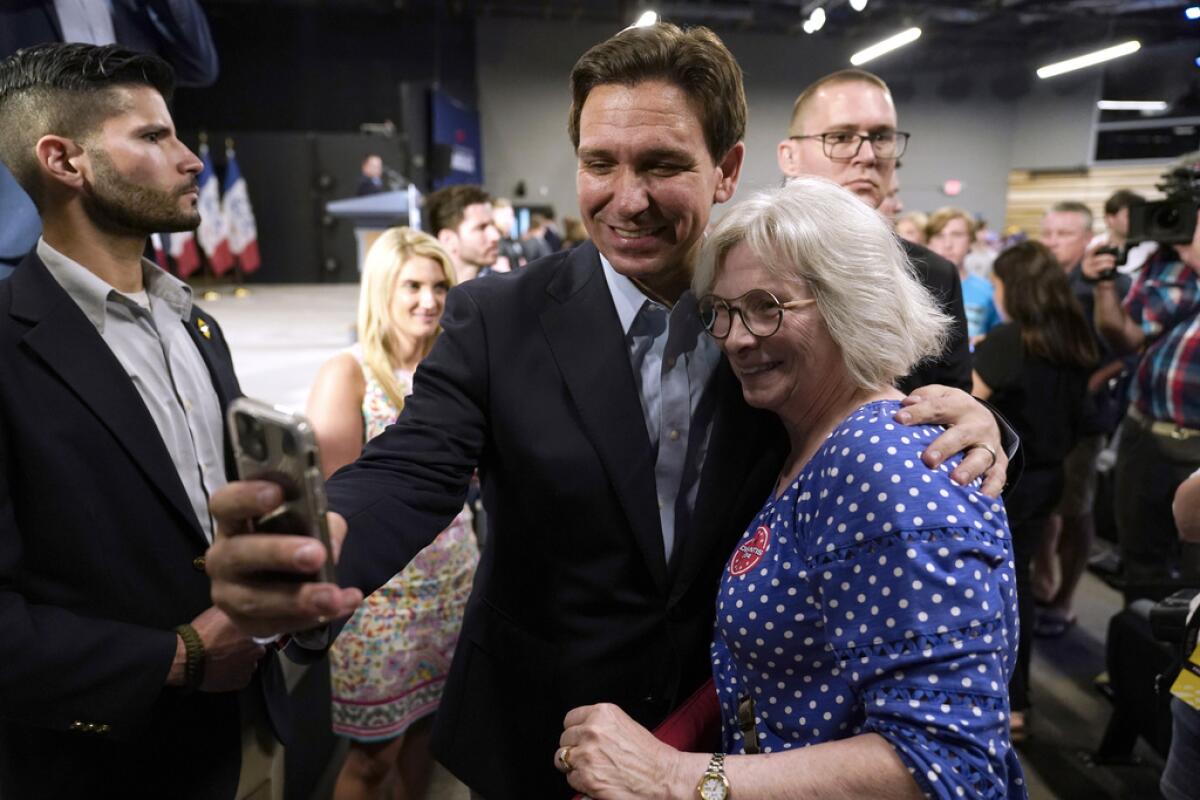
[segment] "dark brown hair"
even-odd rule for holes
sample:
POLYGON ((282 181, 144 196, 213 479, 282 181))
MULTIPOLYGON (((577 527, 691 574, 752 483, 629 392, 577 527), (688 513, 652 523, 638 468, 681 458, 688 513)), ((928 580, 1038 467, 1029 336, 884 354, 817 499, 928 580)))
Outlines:
POLYGON ((37 142, 45 135, 57 135, 84 142, 105 120, 124 111, 122 95, 115 90, 122 86, 146 86, 154 89, 169 103, 173 92, 174 74, 169 64, 157 56, 134 52, 115 45, 98 46, 80 43, 52 43, 25 48, 0 61, 0 157, 22 187, 40 208, 41 192, 40 170, 35 150, 37 142))
POLYGON ((570 76, 572 99, 568 129, 573 146, 578 149, 580 138, 580 117, 585 102, 592 89, 605 84, 633 86, 647 80, 663 80, 676 85, 687 94, 700 116, 709 153, 718 164, 744 136, 747 113, 741 70, 735 59, 716 34, 704 26, 684 30, 670 23, 659 23, 651 26, 628 28, 590 49, 578 60, 570 76))
POLYGON ((1056 365, 1090 369, 1097 363, 1099 354, 1093 333, 1079 302, 1071 290, 1068 279, 1052 252, 1040 242, 1026 241, 1010 247, 998 256, 993 266, 994 275, 1003 283, 1003 303, 1005 314, 1020 327, 1022 343, 1026 351, 1056 365))
POLYGON ((442 230, 448 229, 456 232, 463 221, 465 209, 471 205, 491 203, 491 196, 479 186, 470 184, 456 184, 438 190, 428 195, 425 200, 425 213, 427 221, 425 228, 435 236, 442 230))

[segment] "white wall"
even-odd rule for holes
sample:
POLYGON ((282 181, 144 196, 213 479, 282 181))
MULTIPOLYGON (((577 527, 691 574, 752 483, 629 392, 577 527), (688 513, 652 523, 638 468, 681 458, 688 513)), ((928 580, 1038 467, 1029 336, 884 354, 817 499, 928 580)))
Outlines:
MULTIPOLYGON (((879 68, 888 80, 908 79, 914 88, 897 98, 900 127, 913 133, 901 176, 905 207, 929 210, 951 202, 983 215, 996 226, 1003 221, 1008 170, 1015 168, 1068 168, 1087 164, 1098 76, 1072 79, 1070 83, 1035 82, 1032 92, 1017 100, 999 100, 989 87, 994 74, 963 68, 972 90, 963 100, 945 100, 936 91, 942 76, 909 76, 899 53, 879 68), (947 178, 961 179, 965 188, 958 198, 946 198, 939 189, 947 178)), ((526 182, 530 200, 551 202, 561 214, 577 215, 574 187, 575 164, 565 128, 570 102, 567 80, 575 60, 588 48, 616 31, 607 26, 541 21, 488 19, 479 21, 476 36, 486 184, 494 194, 510 196, 518 180, 526 182)), ((744 70, 749 112, 746 161, 738 196, 779 181, 774 148, 786 130, 794 97, 809 81, 847 65, 850 48, 831 37, 748 33, 723 36, 744 70)))

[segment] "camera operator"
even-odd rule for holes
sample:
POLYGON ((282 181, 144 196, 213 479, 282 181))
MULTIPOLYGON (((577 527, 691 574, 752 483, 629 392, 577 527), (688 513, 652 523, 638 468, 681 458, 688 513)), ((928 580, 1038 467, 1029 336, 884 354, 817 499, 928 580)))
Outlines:
POLYGON ((1196 577, 1199 545, 1178 543, 1171 511, 1174 492, 1200 465, 1200 238, 1195 223, 1200 216, 1200 155, 1200 151, 1184 157, 1163 177, 1167 200, 1133 208, 1130 239, 1157 239, 1159 248, 1143 267, 1123 303, 1114 285, 1118 257, 1102 248, 1090 248, 1081 265, 1085 279, 1095 283, 1094 308, 1096 328, 1109 346, 1118 353, 1142 352, 1131 387, 1131 404, 1121 427, 1116 469, 1115 506, 1117 527, 1127 582, 1126 601, 1140 594, 1156 594, 1152 587, 1176 584, 1181 576, 1196 577))

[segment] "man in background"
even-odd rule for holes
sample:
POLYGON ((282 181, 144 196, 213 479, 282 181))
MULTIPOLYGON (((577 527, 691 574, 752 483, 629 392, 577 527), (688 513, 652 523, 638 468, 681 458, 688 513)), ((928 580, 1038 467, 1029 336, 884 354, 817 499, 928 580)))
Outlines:
MULTIPOLYGON (((1116 353, 1140 353, 1130 389, 1130 403, 1118 435, 1114 503, 1127 601, 1161 592, 1155 585, 1170 586, 1181 578, 1192 587, 1200 576, 1200 547, 1191 542, 1179 545, 1170 508, 1177 488, 1200 467, 1200 211, 1195 211, 1197 224, 1188 243, 1161 244, 1137 275, 1132 287, 1125 292, 1119 282, 1129 278, 1116 271, 1114 256, 1090 249, 1083 258, 1081 271, 1094 287, 1094 321, 1101 337, 1116 353)), ((1176 199, 1186 198, 1193 209, 1200 198, 1200 151, 1185 156, 1164 176, 1176 199)))
POLYGON ((365 196, 380 193, 387 190, 383 180, 383 160, 378 154, 370 154, 364 158, 361 167, 361 177, 356 189, 356 196, 365 196))
POLYGON ((481 271, 492 266, 498 258, 500 235, 493 221, 493 209, 490 195, 478 185, 458 184, 435 191, 426 197, 424 211, 428 230, 435 236, 450 255, 456 270, 457 281, 461 283, 477 277, 481 271))
POLYGON ((0 283, 0 796, 5 798, 142 797, 224 800, 271 798, 270 762, 275 740, 266 704, 284 700, 278 663, 210 603, 204 555, 214 535, 207 498, 227 482, 224 407, 241 392, 218 323, 194 307, 190 288, 141 257, 150 232, 193 230, 199 222, 197 177, 202 163, 177 137, 166 103, 172 92, 171 67, 159 58, 111 46, 49 44, 23 50, 0 63, 0 158, 37 204, 44 233, 10 279, 0 283))
MULTIPOLYGON (((787 137, 777 145, 777 162, 785 177, 809 175, 827 178, 850 190, 872 207, 879 210, 897 183, 895 175, 897 164, 906 149, 909 134, 899 131, 895 106, 888 85, 876 75, 859 69, 846 69, 825 76, 804 89, 795 101, 787 137)), ((903 245, 923 284, 937 297, 945 312, 957 321, 942 358, 922 364, 899 384, 905 393, 926 384, 948 385, 971 390, 971 362, 961 288, 956 267, 926 248, 903 239, 903 245)))
MULTIPOLYGON (((178 86, 208 86, 215 82, 218 74, 218 58, 207 20, 197 0, 27 0, 0 3, 0 60, 24 47, 51 42, 81 42, 99 45, 118 43, 139 52, 155 53, 172 65, 178 86)), ((41 227, 35 207, 7 169, 0 163, 0 279, 6 277, 36 242, 41 227)))
POLYGON ((508 272, 524 266, 528 262, 521 243, 515 240, 512 236, 516 221, 514 208, 508 198, 495 198, 492 203, 493 209, 493 222, 501 238, 498 245, 498 258, 491 270, 498 272, 508 272))

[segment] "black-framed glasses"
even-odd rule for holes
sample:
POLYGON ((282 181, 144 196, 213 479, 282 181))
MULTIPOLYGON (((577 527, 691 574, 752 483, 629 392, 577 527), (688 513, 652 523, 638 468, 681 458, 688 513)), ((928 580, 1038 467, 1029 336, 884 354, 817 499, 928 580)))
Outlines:
POLYGON ((875 158, 889 160, 898 159, 905 153, 910 134, 902 131, 880 131, 864 134, 852 131, 835 131, 812 135, 798 135, 788 136, 793 140, 816 139, 820 140, 825 155, 833 161, 849 161, 857 156, 864 141, 870 141, 875 158))
POLYGON ((716 339, 725 339, 731 332, 733 318, 735 314, 741 318, 744 327, 756 338, 766 338, 775 334, 781 326, 784 310, 799 308, 815 303, 815 299, 781 301, 772 293, 764 289, 753 289, 738 297, 728 301, 711 293, 698 300, 698 315, 707 332, 716 339))

